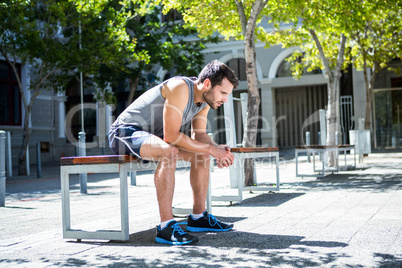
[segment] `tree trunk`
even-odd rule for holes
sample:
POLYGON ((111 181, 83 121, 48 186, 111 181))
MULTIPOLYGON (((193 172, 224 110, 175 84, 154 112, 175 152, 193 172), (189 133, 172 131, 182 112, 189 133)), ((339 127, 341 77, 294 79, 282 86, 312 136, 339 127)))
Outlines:
POLYGON ((371 87, 366 85, 366 104, 365 121, 365 126, 364 126, 366 130, 370 130, 371 126, 372 116, 372 91, 371 87))
MULTIPOLYGON (((255 56, 256 56, 254 42, 255 41, 251 40, 247 42, 249 45, 246 44, 245 54, 246 62, 247 75, 248 87, 248 93, 247 116, 246 129, 243 140, 243 147, 255 147, 257 139, 257 134, 259 111, 260 99, 258 87, 258 80, 257 76, 255 56)), ((255 185, 254 178, 254 159, 245 159, 245 186, 255 185)))
POLYGON ((19 73, 16 67, 16 59, 14 55, 14 60, 10 59, 5 51, 1 51, 1 53, 5 58, 8 63, 12 68, 18 84, 18 88, 20 93, 23 106, 25 110, 24 122, 23 127, 23 141, 21 145, 19 154, 18 163, 18 176, 26 176, 28 171, 26 164, 27 159, 26 157, 30 134, 29 125, 30 110, 31 105, 28 105, 26 97, 22 87, 22 83, 20 78, 19 73))
POLYGON ((130 90, 128 98, 126 105, 127 106, 129 106, 133 101, 136 89, 137 89, 139 81, 139 77, 138 77, 133 80, 131 77, 129 80, 130 90))
MULTIPOLYGON (((316 44, 317 48, 319 52, 322 63, 329 77, 328 96, 327 119, 327 135, 326 139, 327 145, 335 145, 335 134, 338 129, 339 125, 339 83, 341 72, 342 67, 344 60, 344 53, 346 41, 346 38, 344 34, 341 34, 336 66, 334 69, 331 68, 328 60, 325 55, 324 50, 318 37, 315 31, 309 28, 309 32, 313 39, 316 44)), ((336 161, 336 157, 335 153, 329 153, 328 158, 328 166, 334 166, 336 161)))
POLYGON ((366 103, 365 122, 365 126, 364 126, 366 130, 370 130, 371 128, 372 114, 372 90, 374 86, 376 69, 376 64, 374 64, 370 81, 369 80, 367 70, 367 65, 365 61, 363 70, 365 83, 366 91, 366 103))
MULTIPOLYGON (((22 88, 22 84, 19 82, 19 87, 25 110, 24 122, 23 129, 23 140, 22 144, 20 148, 18 163, 18 172, 20 176, 26 176, 28 171, 26 164, 27 158, 26 158, 28 146, 29 146, 29 142, 31 131, 29 128, 29 121, 32 109, 37 96, 39 95, 41 87, 44 81, 50 77, 57 69, 55 67, 50 71, 45 74, 43 71, 44 69, 44 62, 42 61, 39 69, 38 80, 37 85, 36 83, 31 96, 25 96, 22 88), (29 104, 27 104, 27 97, 30 97, 29 104)), ((19 76, 15 68, 14 72, 16 76, 19 76)))
MULTIPOLYGON (((258 88, 258 81, 256 64, 255 35, 256 22, 259 15, 269 0, 255 0, 252 5, 251 11, 248 18, 247 18, 242 1, 235 0, 244 37, 245 41, 245 48, 244 53, 245 57, 248 89, 247 120, 246 127, 242 143, 244 147, 252 147, 256 146, 258 122, 260 98, 258 88)), ((254 185, 254 159, 246 159, 244 164, 245 176, 245 185, 247 186, 254 185)))
MULTIPOLYGON (((245 57, 248 88, 247 120, 245 133, 243 139, 243 147, 255 147, 257 139, 257 134, 259 111, 260 99, 258 87, 258 81, 256 63, 256 59, 255 42, 254 31, 249 31, 245 37, 245 57)), ((245 185, 250 186, 255 184, 254 179, 254 159, 246 159, 244 164, 245 176, 245 185)))
MULTIPOLYGON (((339 123, 339 77, 334 79, 330 79, 328 87, 328 96, 327 119, 327 135, 326 139, 327 145, 336 145, 336 132, 338 131, 339 123)), ((328 166, 335 166, 336 161, 336 157, 335 153, 328 153, 328 166)))
POLYGON ((30 113, 30 109, 29 108, 25 110, 24 122, 23 131, 23 141, 20 148, 18 163, 18 175, 21 176, 27 176, 28 172, 26 164, 27 158, 26 158, 30 135, 29 122, 30 113))

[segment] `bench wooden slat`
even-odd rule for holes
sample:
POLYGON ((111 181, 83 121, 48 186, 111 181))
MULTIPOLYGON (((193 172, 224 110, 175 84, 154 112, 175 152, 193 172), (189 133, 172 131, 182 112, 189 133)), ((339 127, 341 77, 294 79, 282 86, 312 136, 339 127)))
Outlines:
MULTIPOLYGON (((121 163, 136 161, 140 161, 139 159, 131 155, 102 155, 98 156, 84 156, 68 157, 64 157, 60 158, 60 165, 74 165, 95 164, 119 163, 121 163)), ((238 148, 231 148, 231 152, 236 153, 243 153, 264 152, 275 152, 279 150, 278 147, 240 147, 238 148)))
POLYGON ((354 147, 354 145, 344 144, 340 144, 342 145, 301 145, 295 146, 295 149, 324 149, 337 148, 341 148, 354 147))
POLYGON ((245 153, 262 152, 275 152, 279 150, 278 147, 239 147, 237 148, 231 148, 231 152, 234 153, 245 153))
POLYGON ((60 160, 60 164, 63 165, 75 165, 94 164, 118 163, 122 163, 134 161, 139 161, 139 159, 131 155, 101 155, 99 156, 89 156, 67 157, 62 157, 60 160))
POLYGON ((342 144, 337 146, 340 148, 346 148, 351 147, 352 148, 356 146, 354 145, 346 144, 342 144))
POLYGON ((338 148, 338 146, 336 145, 299 145, 294 147, 296 148, 294 149, 323 149, 338 148))

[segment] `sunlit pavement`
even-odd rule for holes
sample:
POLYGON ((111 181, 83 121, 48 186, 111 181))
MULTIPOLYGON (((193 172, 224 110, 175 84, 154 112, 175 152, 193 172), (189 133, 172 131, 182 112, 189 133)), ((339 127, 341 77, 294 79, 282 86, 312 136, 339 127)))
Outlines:
MULTIPOLYGON (((22 178, 14 177, 7 179, 6 207, 0 208, 0 267, 57 267, 61 266, 80 267, 175 267, 179 266, 202 267, 375 267, 402 267, 402 153, 387 154, 371 154, 354 170, 341 171, 322 178, 296 178, 294 157, 286 157, 280 161, 281 190, 277 192, 250 192, 245 188, 242 203, 214 202, 212 212, 218 219, 235 223, 235 230, 224 233, 196 233, 200 241, 194 246, 168 246, 155 243, 155 227, 159 221, 155 190, 153 186, 153 174, 149 172, 137 176, 137 186, 129 186, 130 240, 126 242, 99 241, 63 239, 62 234, 59 168, 58 163, 48 163, 43 166, 43 178, 37 180, 34 176, 22 178)), ((88 230, 107 229, 118 229, 120 225, 117 174, 101 175, 88 175, 88 194, 79 194, 78 176, 70 180, 71 194, 72 226, 88 230)), ((188 179, 189 171, 182 169, 177 171, 174 205, 178 207, 191 207, 192 195, 188 179)), ((212 174, 212 195, 223 195, 236 193, 236 189, 230 189, 229 170, 215 168, 212 174)), ((257 183, 269 183, 275 182, 275 168, 270 162, 257 164, 257 183)), ((307 172, 312 170, 305 156, 300 163, 300 169, 307 172)))

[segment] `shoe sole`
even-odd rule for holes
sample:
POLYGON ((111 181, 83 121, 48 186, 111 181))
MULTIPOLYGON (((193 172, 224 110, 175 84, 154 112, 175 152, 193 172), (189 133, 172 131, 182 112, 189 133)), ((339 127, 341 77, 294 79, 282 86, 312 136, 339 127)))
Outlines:
POLYGON ((170 241, 157 237, 155 239, 155 242, 163 244, 174 245, 187 245, 194 244, 199 241, 197 240, 198 241, 193 240, 184 242, 176 242, 170 241))
POLYGON ((187 231, 192 232, 223 232, 230 231, 233 227, 226 229, 219 229, 209 228, 195 227, 187 226, 186 229, 187 231))

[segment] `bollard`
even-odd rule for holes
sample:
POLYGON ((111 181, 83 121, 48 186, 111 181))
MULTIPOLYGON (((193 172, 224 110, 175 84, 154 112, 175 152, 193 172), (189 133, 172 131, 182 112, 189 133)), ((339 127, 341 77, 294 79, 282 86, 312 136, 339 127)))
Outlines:
MULTIPOLYGON (((310 138, 310 133, 308 130, 306 133, 306 146, 310 146, 311 145, 310 138)), ((308 162, 311 162, 310 153, 307 152, 307 156, 308 162)))
POLYGON ((40 147, 40 143, 38 143, 36 144, 36 148, 37 164, 37 177, 38 179, 41 178, 41 156, 40 147))
POLYGON ((0 131, 0 207, 4 207, 5 205, 5 200, 6 176, 5 178, 6 173, 5 168, 5 148, 6 132, 4 131, 0 131))
POLYGON ((335 134, 335 145, 338 145, 338 131, 336 131, 335 134))
MULTIPOLYGON (((321 142, 321 132, 318 132, 318 145, 322 145, 321 142)), ((322 156, 323 155, 319 154, 319 160, 322 161, 322 156)))
POLYGON ((5 174, 9 177, 13 176, 12 175, 12 161, 11 144, 11 136, 10 132, 7 132, 6 141, 6 150, 7 168, 6 170, 7 174, 5 174))
MULTIPOLYGON (((79 145, 79 156, 86 156, 85 139, 85 132, 80 132, 78 133, 79 145)), ((79 174, 80 188, 80 192, 83 193, 87 193, 87 174, 85 173, 81 173, 79 174)))
POLYGON ((326 113, 324 109, 320 109, 319 111, 320 123, 320 133, 321 145, 326 145, 327 134, 326 131, 326 113))
POLYGON ((318 145, 321 145, 321 134, 322 133, 318 132, 318 145))
POLYGON ((28 143, 26 154, 26 162, 27 176, 30 176, 30 156, 29 149, 29 145, 28 143))

